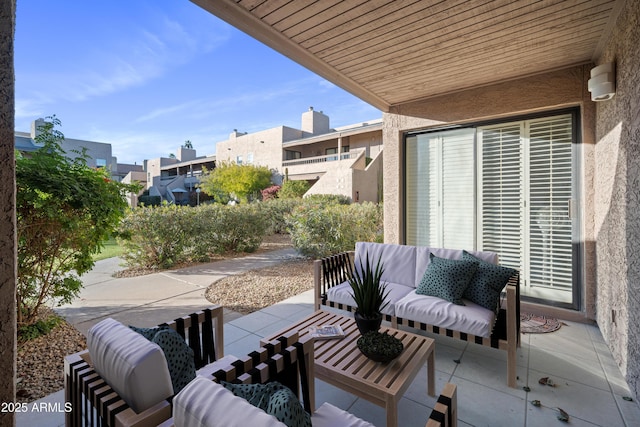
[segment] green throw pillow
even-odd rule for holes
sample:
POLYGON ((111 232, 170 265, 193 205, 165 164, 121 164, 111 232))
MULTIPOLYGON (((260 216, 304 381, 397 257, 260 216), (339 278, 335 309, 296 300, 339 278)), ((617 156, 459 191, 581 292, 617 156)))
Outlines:
POLYGON ((430 262, 419 285, 416 290, 417 294, 432 296, 438 297, 458 305, 464 305, 462 298, 464 292, 474 275, 478 266, 478 262, 474 261, 458 260, 440 258, 430 253, 430 262))
POLYGON ((478 263, 478 268, 473 278, 463 294, 464 298, 492 311, 497 312, 501 292, 507 284, 510 278, 515 274, 517 274, 517 270, 483 261, 463 250, 462 260, 470 261, 474 261, 478 263))
POLYGON ((310 415, 304 409, 296 395, 287 387, 278 382, 272 382, 265 384, 237 384, 221 381, 220 384, 231 391, 237 396, 243 398, 253 405, 271 415, 289 427, 312 427, 310 415))
POLYGON ((152 328, 141 328, 130 326, 131 329, 140 334, 150 341, 158 345, 162 350, 166 359, 174 392, 175 395, 182 390, 186 385, 196 377, 196 370, 193 350, 187 344, 179 333, 167 326, 152 328))

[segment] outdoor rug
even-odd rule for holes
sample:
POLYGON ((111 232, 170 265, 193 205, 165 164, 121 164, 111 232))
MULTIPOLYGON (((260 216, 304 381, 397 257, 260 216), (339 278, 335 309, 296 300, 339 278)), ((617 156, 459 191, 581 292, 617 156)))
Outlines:
POLYGON ((546 333, 556 331, 562 326, 562 322, 557 319, 544 316, 527 313, 521 313, 521 333, 546 333))

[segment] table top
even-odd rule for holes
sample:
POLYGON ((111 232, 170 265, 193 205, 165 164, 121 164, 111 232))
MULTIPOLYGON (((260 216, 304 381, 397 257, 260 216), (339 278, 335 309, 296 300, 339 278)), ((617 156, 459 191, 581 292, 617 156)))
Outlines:
POLYGON ((353 318, 330 312, 320 310, 264 340, 266 342, 274 338, 297 330, 301 337, 308 334, 310 326, 340 325, 345 333, 345 337, 337 339, 316 339, 314 343, 314 350, 315 372, 318 378, 328 378, 367 393, 381 392, 386 395, 395 396, 404 392, 434 349, 435 345, 434 340, 427 337, 384 326, 379 331, 386 332, 402 341, 404 348, 400 356, 388 363, 373 362, 360 352, 356 343, 361 334, 358 330, 353 318), (339 374, 340 378, 336 379, 334 374, 339 374))

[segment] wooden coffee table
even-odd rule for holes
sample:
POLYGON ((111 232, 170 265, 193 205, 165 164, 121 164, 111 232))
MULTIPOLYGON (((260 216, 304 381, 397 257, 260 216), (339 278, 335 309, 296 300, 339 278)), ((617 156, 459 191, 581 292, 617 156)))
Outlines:
MULTIPOLYGON (((317 311, 311 315, 267 338, 260 341, 262 345, 280 336, 297 331, 301 337, 308 334, 309 327, 339 324, 345 332, 345 338, 339 339, 314 340, 315 377, 387 409, 387 427, 397 427, 397 406, 400 399, 418 373, 422 365, 427 362, 427 391, 430 396, 435 396, 434 340, 423 336, 384 326, 379 331, 385 331, 403 341, 404 349, 400 356, 391 362, 385 363, 374 362, 363 355, 357 347, 357 339, 361 336, 353 318, 325 311, 317 311)), ((312 403, 315 399, 314 387, 310 387, 312 403)))

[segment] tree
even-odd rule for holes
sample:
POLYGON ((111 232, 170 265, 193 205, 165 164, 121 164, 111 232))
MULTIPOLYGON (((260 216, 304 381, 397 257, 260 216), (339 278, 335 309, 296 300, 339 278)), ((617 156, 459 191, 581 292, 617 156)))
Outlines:
POLYGON ((186 140, 184 144, 184 148, 189 149, 193 149, 193 146, 191 141, 190 140, 186 140))
POLYGON ((266 166, 244 165, 239 165, 233 162, 220 162, 213 171, 204 170, 199 186, 206 194, 213 196, 219 196, 220 192, 234 196, 239 199, 250 201, 252 197, 261 190, 271 185, 271 172, 266 166))
POLYGON ((127 185, 112 181, 104 168, 93 169, 87 166, 85 153, 74 159, 67 158, 60 145, 65 136, 55 128, 61 122, 53 115, 40 129, 40 134, 34 139, 43 146, 29 155, 16 154, 18 265, 17 304, 18 327, 27 325, 35 321, 40 307, 48 301, 57 304, 68 303, 79 293, 82 283, 79 276, 91 269, 95 263, 91 256, 100 250, 105 240, 112 234, 128 207, 124 195, 127 191, 138 192, 138 185, 127 185))

